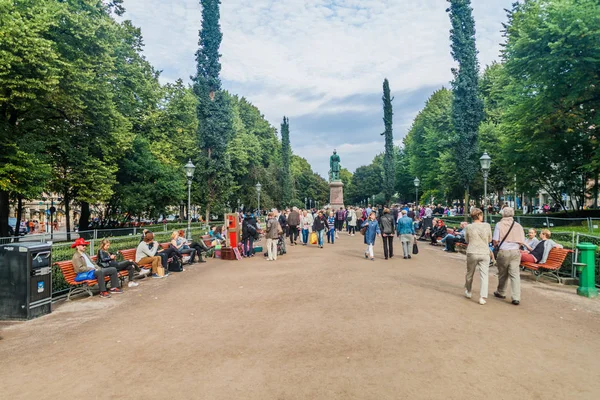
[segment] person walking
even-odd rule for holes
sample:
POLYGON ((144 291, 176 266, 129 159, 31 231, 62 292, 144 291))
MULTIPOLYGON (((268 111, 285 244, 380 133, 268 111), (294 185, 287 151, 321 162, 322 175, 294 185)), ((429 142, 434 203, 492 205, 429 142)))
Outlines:
POLYGON ((335 213, 335 235, 338 239, 339 237, 338 232, 340 232, 343 228, 344 223, 346 215, 346 212, 343 207, 339 207, 341 208, 335 213))
POLYGON ((308 239, 310 231, 311 231, 314 220, 312 213, 311 213, 304 209, 303 214, 303 215, 301 219, 302 233, 302 242, 305 247, 308 243, 308 239))
POLYGON ((500 212, 503 218, 497 223, 492 237, 494 246, 499 246, 499 250, 496 262, 498 270, 499 280, 497 289, 494 293, 495 297, 502 299, 507 298, 505 294, 508 281, 510 278, 511 289, 512 305, 520 305, 520 267, 521 254, 519 250, 520 244, 525 242, 524 230, 522 226, 514 220, 514 209, 511 207, 504 207, 500 212))
POLYGON ((293 207, 291 212, 290 212, 287 220, 288 224, 289 231, 290 245, 297 245, 298 232, 300 224, 300 215, 297 207, 293 207))
POLYGON ((361 229, 366 227, 364 238, 364 242, 367 246, 365 253, 365 258, 370 259, 374 262, 374 245, 376 237, 381 234, 381 232, 378 221, 376 219, 376 213, 372 211, 369 215, 367 220, 362 223, 361 229))
POLYGON ((266 228, 266 242, 268 258, 266 259, 269 261, 277 261, 277 243, 279 236, 283 231, 276 217, 274 212, 269 212, 267 219, 266 228))
POLYGON ((336 227, 338 223, 335 216, 333 211, 330 211, 329 216, 327 220, 327 224, 328 228, 327 233, 327 239, 328 243, 334 244, 335 242, 335 237, 337 236, 336 227))
POLYGON ((397 230, 396 230, 401 242, 403 251, 403 258, 408 259, 412 258, 410 245, 416 236, 415 235, 414 223, 412 219, 407 216, 407 210, 401 210, 401 216, 398 220, 397 225, 397 230))
POLYGON ((357 221, 357 216, 356 211, 353 207, 348 210, 348 217, 350 218, 347 223, 348 225, 348 234, 352 236, 354 236, 356 231, 357 221))
POLYGON ((467 258, 467 264, 465 282, 465 296, 470 299, 472 296, 472 286, 475 270, 479 270, 480 280, 480 295, 479 304, 485 305, 488 295, 488 290, 490 255, 489 244, 492 240, 491 228, 489 224, 483 221, 483 211, 478 208, 474 208, 471 213, 473 223, 468 225, 464 228, 464 236, 465 240, 468 244, 466 252, 467 258))
POLYGON ((323 211, 319 210, 317 215, 314 220, 312 228, 314 232, 316 232, 318 236, 318 244, 319 248, 323 248, 324 240, 325 229, 327 228, 327 217, 324 216, 323 211))
POLYGON ((383 213, 379 220, 380 229, 383 241, 384 255, 385 260, 388 260, 388 257, 393 259, 393 240, 396 229, 396 225, 393 216, 388 208, 384 208, 383 213))

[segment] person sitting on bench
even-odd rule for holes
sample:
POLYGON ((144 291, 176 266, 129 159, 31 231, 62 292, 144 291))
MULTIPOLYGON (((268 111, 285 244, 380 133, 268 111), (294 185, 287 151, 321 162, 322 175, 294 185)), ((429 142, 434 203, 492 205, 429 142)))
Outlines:
MULTIPOLYGON (((199 262, 203 263, 207 262, 202 258, 202 253, 208 251, 209 249, 202 240, 200 242, 192 242, 190 245, 190 241, 185 238, 185 230, 178 230, 179 237, 183 242, 183 249, 191 249, 195 250, 199 262)), ((190 258, 193 262, 194 257, 190 258)))
POLYGON ((468 224, 466 221, 460 222, 460 229, 456 230, 453 234, 449 234, 442 239, 441 242, 446 244, 445 245, 444 251, 455 252, 455 243, 465 243, 464 235, 465 237, 465 229, 468 224))
POLYGON ((144 238, 144 241, 140 242, 136 250, 136 254, 135 259, 137 264, 151 264, 152 278, 162 278, 163 276, 158 276, 158 267, 162 265, 166 273, 167 260, 165 256, 157 255, 160 246, 154 239, 154 234, 148 230, 144 238))
MULTIPOLYGON (((551 249, 556 247, 559 248, 563 248, 563 246, 557 243, 550 239, 551 235, 551 231, 547 229, 541 229, 540 236, 541 240, 532 251, 521 251, 521 262, 528 262, 542 264, 546 262, 551 249)), ((518 244, 523 245, 523 242, 518 244)))
POLYGON ((437 239, 438 237, 443 238, 447 235, 447 229, 443 221, 444 220, 439 219, 436 225, 432 228, 430 233, 431 245, 435 245, 437 243, 437 239))
POLYGON ((187 245, 187 241, 185 238, 185 232, 186 231, 182 230, 172 232, 170 246, 175 249, 181 254, 184 255, 189 254, 190 258, 187 264, 193 264, 196 254, 196 250, 187 245))
POLYGON ((78 238, 71 246, 71 248, 75 248, 76 250, 72 258, 72 263, 74 271, 77 274, 74 281, 78 282, 96 279, 100 290, 100 297, 105 298, 111 297, 111 293, 121 294, 122 291, 119 287, 119 281, 117 268, 112 267, 106 268, 102 268, 95 264, 86 253, 86 247, 90 244, 82 238, 78 238), (111 285, 111 289, 107 291, 105 280, 105 276, 110 276, 111 285))
POLYGON ((132 261, 126 261, 116 262, 116 255, 110 253, 108 250, 110 246, 110 241, 107 237, 101 241, 99 249, 97 255, 98 264, 103 268, 114 267, 118 271, 128 270, 128 281, 129 279, 128 287, 136 287, 140 284, 134 281, 134 275, 136 264, 132 261))

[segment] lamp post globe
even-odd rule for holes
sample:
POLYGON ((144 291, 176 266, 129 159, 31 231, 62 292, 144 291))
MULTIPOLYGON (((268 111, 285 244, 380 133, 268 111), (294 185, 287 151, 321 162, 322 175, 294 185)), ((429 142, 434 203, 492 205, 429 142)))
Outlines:
POLYGON ((258 214, 260 218, 260 195, 262 186, 259 181, 257 183, 255 186, 257 192, 258 200, 257 198, 258 208, 258 214))
POLYGON ((419 206, 418 205, 418 190, 420 183, 420 181, 418 177, 415 177, 414 181, 414 185, 416 189, 416 196, 415 207, 419 206))

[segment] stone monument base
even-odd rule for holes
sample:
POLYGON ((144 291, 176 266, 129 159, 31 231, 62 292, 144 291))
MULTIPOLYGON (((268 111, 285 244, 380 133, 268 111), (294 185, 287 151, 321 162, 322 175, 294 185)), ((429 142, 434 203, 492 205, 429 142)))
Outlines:
POLYGON ((329 183, 330 189, 330 205, 334 210, 338 210, 344 207, 343 187, 344 185, 342 181, 333 181, 329 183))

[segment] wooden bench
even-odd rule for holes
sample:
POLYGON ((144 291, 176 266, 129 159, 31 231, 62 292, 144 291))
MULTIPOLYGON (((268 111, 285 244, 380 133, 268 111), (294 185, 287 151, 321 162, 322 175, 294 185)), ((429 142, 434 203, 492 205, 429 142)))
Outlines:
POLYGON ((531 270, 536 277, 537 282, 542 274, 547 274, 557 279, 558 283, 562 283, 561 279, 558 274, 558 272, 562 266, 568 254, 573 252, 572 250, 554 247, 550 251, 546 263, 541 264, 529 262, 522 262, 520 267, 524 270, 531 270))
MULTIPOLYGON (((59 267, 65 280, 69 286, 69 291, 67 297, 67 301, 70 301, 71 296, 80 293, 86 293, 90 296, 94 296, 90 288, 98 284, 97 279, 79 281, 75 281, 76 276, 71 259, 66 261, 57 262, 53 264, 59 267)), ((128 274, 128 270, 123 270, 118 273, 119 278, 123 281, 128 274)), ((105 275, 105 280, 106 282, 110 281, 110 277, 105 275)), ((95 262, 97 259, 96 255, 90 258, 95 262)))
MULTIPOLYGON (((135 262, 136 254, 136 248, 132 249, 119 250, 119 252, 123 257, 123 259, 127 261, 131 261, 135 262)), ((144 264, 136 263, 140 268, 149 269, 150 269, 152 264, 150 263, 144 264)))

